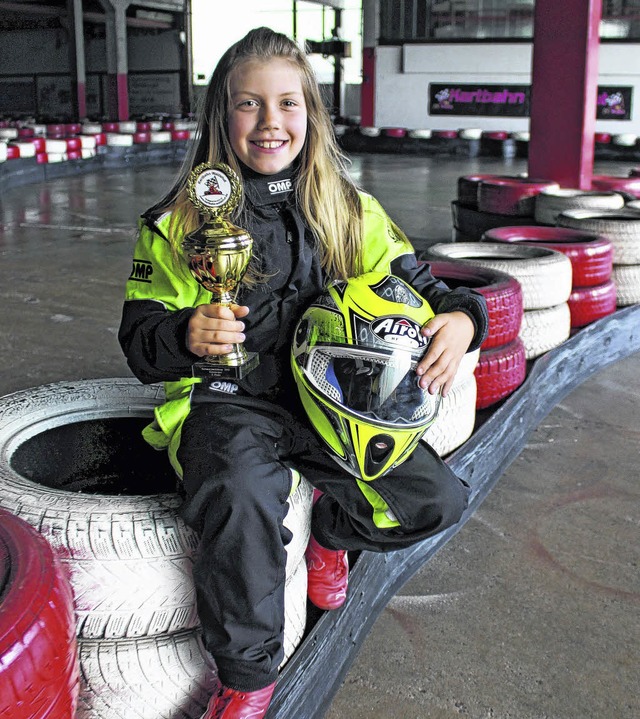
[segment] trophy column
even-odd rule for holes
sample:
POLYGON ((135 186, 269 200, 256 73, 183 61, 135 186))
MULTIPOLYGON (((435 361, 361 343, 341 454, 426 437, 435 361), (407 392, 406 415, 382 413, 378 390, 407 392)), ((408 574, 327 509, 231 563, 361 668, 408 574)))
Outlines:
MULTIPOLYGON (((188 196, 203 218, 203 225, 183 239, 182 247, 192 274, 198 283, 212 294, 212 303, 227 306, 234 304, 238 287, 251 260, 253 240, 247 232, 231 223, 228 218, 238 204, 240 197, 240 184, 236 173, 225 163, 208 164, 204 163, 192 170, 188 183, 188 196)), ((258 353, 248 353, 242 343, 235 343, 231 352, 221 355, 211 355, 193 364, 194 376, 240 380, 259 364, 258 353)))

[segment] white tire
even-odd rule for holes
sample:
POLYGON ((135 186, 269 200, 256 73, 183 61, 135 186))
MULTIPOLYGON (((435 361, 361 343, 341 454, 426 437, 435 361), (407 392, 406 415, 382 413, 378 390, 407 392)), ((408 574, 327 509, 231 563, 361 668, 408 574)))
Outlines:
POLYGON ((620 133, 612 136, 612 143, 619 146, 624 146, 631 147, 635 146, 637 139, 637 135, 630 133, 620 133))
POLYGON ((559 188, 542 190, 535 198, 535 221, 542 224, 555 225, 558 215, 565 210, 576 209, 621 209, 624 205, 624 197, 619 192, 589 191, 574 189, 559 188))
POLYGON ((458 130, 458 135, 461 139, 472 140, 479 140, 482 135, 482 129, 478 128, 466 128, 458 130))
POLYGON ((367 137, 378 137, 380 134, 380 128, 368 126, 360 127, 360 133, 367 137))
POLYGON ((560 214, 557 219, 557 225, 600 235, 608 239, 613 245, 613 264, 640 264, 640 213, 633 209, 622 208, 618 210, 568 210, 560 214))
POLYGON ((36 156, 36 145, 32 142, 23 142, 15 141, 10 144, 18 148, 21 160, 23 158, 32 158, 36 156))
POLYGON ((524 312, 523 319, 519 336, 525 346, 526 360, 533 359, 556 347, 569 338, 571 330, 571 322, 570 311, 568 303, 563 303, 554 307, 524 312))
POLYGON ((170 143, 172 138, 171 137, 171 131, 152 131, 150 134, 150 142, 155 143, 170 143))
POLYGON ((511 138, 516 141, 525 142, 530 142, 530 131, 520 131, 511 133, 511 138))
POLYGON ((7 159, 7 143, 2 141, 0 141, 0 162, 5 162, 7 159))
POLYGON ((572 268, 569 258, 557 251, 542 247, 504 243, 481 242, 483 243, 438 243, 427 249, 427 256, 458 260, 503 272, 517 279, 522 288, 524 310, 542 309, 567 302, 572 288, 572 268))
POLYGON ((136 132, 137 124, 135 121, 121 121, 118 125, 119 132, 125 134, 132 134, 136 132))
POLYGON ((408 132, 408 137, 415 139, 430 139, 432 135, 432 131, 429 129, 413 129, 408 132))
POLYGON ((614 265, 613 268, 611 278, 616 287, 616 303, 618 307, 631 306, 629 305, 640 304, 640 264, 636 265, 614 265))
POLYGON ((428 443, 440 456, 444 456, 460 446, 470 437, 474 430, 476 413, 477 384, 475 376, 471 374, 463 377, 460 381, 456 381, 446 397, 442 398, 439 413, 437 419, 424 433, 422 440, 428 443))
POLYGON ((96 137, 93 135, 86 134, 88 135, 80 135, 79 137, 81 144, 81 149, 95 149, 97 144, 96 137))
POLYGON ((640 211, 640 200, 634 200, 627 202, 625 206, 627 208, 625 209, 630 209, 636 211, 640 211))
POLYGON ((83 134, 99 134, 103 132, 102 124, 92 123, 86 123, 82 125, 81 130, 83 134))
POLYGON ((133 135, 129 134, 111 133, 106 133, 106 144, 109 146, 133 146, 133 135))
POLYGON ((0 139, 5 140, 11 140, 18 139, 18 128, 0 128, 0 139))
MULTIPOLYGON (((0 505, 29 522, 45 536, 68 569, 74 593, 78 637, 96 639, 152 636, 194 628, 198 625, 191 571, 198 542, 197 534, 185 525, 176 512, 182 501, 173 489, 176 482, 165 455, 150 449, 138 433, 164 395, 159 385, 141 385, 137 380, 124 378, 58 383, 19 392, 0 398, 0 505), (154 480, 156 495, 138 488, 144 486, 143 472, 154 480), (133 484, 137 494, 126 487, 133 484), (130 468, 130 476, 121 477, 130 468)), ((303 478, 291 498, 285 524, 294 536, 287 548, 287 574, 291 573, 303 558, 310 530, 312 489, 303 478)))

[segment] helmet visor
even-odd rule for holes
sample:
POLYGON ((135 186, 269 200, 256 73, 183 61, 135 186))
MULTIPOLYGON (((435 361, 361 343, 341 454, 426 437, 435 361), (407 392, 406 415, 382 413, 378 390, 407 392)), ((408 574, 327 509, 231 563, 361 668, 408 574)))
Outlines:
POLYGON ((315 387, 327 397, 351 412, 364 418, 377 421, 385 425, 418 426, 430 421, 436 416, 441 395, 432 395, 420 387, 416 373, 417 359, 409 352, 402 349, 387 351, 362 350, 352 346, 316 345, 309 353, 306 369, 307 375, 315 387))

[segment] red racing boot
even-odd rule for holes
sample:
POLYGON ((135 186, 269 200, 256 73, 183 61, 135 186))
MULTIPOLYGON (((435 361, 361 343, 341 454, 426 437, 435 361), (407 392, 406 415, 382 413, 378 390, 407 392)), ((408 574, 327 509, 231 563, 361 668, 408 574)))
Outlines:
POLYGON ((324 610, 331 610, 336 609, 343 605, 346 599, 348 580, 348 559, 346 550, 332 550, 322 547, 311 535, 305 554, 308 572, 308 596, 311 602, 317 607, 324 610))
POLYGON ((244 692, 226 687, 218 682, 217 687, 209 701, 207 709, 200 719, 261 719, 265 715, 275 688, 276 682, 260 690, 249 692, 244 692))

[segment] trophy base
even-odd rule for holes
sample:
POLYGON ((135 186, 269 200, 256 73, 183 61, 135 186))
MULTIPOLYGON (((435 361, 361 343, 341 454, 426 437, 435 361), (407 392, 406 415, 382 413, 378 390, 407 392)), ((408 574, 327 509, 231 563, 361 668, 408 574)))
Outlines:
POLYGON ((235 365, 224 364, 205 360, 194 363, 193 368, 193 377, 233 380, 241 380, 259 365, 259 356, 256 352, 247 354, 247 359, 243 363, 235 365))

